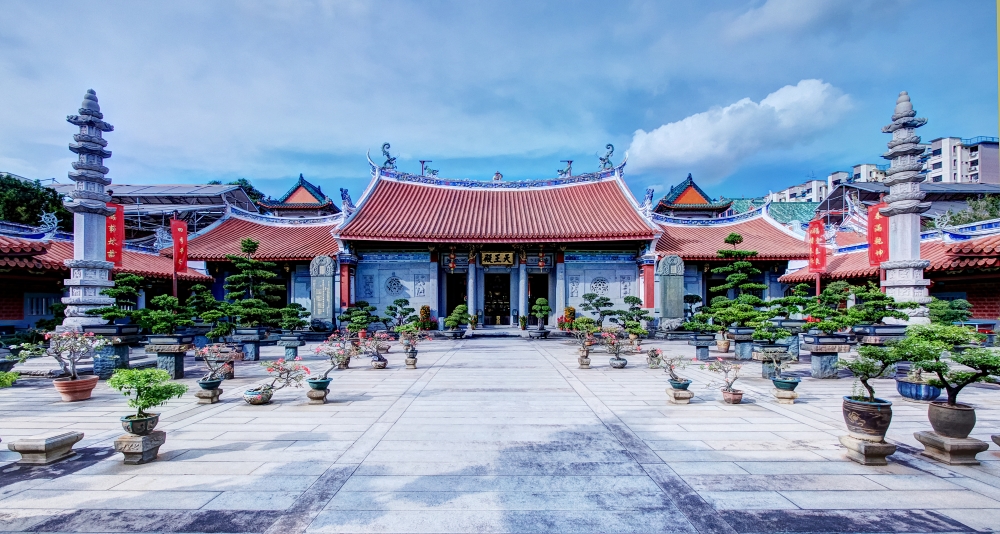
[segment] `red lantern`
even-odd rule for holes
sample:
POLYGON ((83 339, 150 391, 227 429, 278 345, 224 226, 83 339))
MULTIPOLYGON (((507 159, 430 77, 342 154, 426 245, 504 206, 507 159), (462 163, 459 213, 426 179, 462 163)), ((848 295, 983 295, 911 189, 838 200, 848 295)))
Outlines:
POLYGON ((540 250, 538 254, 538 267, 543 269, 545 265, 545 261, 543 252, 540 248, 540 250))

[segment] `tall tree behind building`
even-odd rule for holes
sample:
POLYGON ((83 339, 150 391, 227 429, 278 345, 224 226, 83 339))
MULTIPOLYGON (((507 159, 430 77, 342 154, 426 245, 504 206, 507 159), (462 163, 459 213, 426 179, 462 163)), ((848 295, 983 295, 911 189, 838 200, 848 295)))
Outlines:
POLYGON ((0 220, 29 225, 37 225, 41 223, 42 212, 54 212, 60 221, 60 228, 64 230, 72 230, 72 216, 63 206, 60 194, 53 190, 43 186, 36 180, 31 181, 18 178, 3 172, 0 176, 0 220))

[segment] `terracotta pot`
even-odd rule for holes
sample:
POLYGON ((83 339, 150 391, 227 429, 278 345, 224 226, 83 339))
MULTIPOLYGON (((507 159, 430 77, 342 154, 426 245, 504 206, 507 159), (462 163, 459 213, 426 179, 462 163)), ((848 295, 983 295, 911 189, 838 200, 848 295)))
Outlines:
POLYGON ((952 407, 945 402, 931 402, 928 409, 928 418, 934 431, 943 436, 962 439, 967 438, 975 426, 976 422, 975 408, 967 405, 958 403, 952 407))
POLYGON ((729 391, 723 390, 722 392, 723 398, 726 403, 733 404, 739 404, 742 402, 743 394, 743 390, 737 390, 729 391))
POLYGON ((845 422, 851 435, 861 440, 882 442, 891 422, 892 414, 892 403, 881 399, 876 399, 876 402, 858 401, 845 396, 843 400, 842 410, 845 422))
POLYGON ((718 351, 725 353, 729 352, 731 341, 728 339, 721 340, 716 340, 716 344, 718 351))
POLYGON ((94 376, 81 377, 76 380, 71 380, 68 378, 59 378, 54 380, 53 384, 55 388, 60 394, 64 402, 71 402, 85 400, 91 398, 92 392, 99 379, 96 375, 94 376))

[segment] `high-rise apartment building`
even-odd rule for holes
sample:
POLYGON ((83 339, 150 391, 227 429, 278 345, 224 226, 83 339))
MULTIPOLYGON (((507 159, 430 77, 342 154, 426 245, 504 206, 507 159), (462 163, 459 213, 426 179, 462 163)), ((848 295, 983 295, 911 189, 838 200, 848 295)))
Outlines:
POLYGON ((924 154, 927 182, 952 183, 977 183, 1000 184, 1000 138, 981 136, 969 139, 953 137, 940 138, 932 140, 928 151, 924 154))

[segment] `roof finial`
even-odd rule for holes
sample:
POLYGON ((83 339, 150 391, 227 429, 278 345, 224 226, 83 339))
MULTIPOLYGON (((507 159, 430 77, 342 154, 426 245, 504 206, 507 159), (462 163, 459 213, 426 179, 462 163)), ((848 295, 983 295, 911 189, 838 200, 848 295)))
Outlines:
POLYGON ((390 146, 389 142, 382 145, 382 150, 383 154, 386 158, 386 160, 382 166, 383 169, 395 169, 396 158, 391 156, 389 152, 390 146))
POLYGON ((611 158, 613 154, 614 150, 613 145, 609 143, 606 146, 607 151, 605 156, 599 158, 600 162, 600 170, 606 170, 613 169, 614 167, 611 158))

